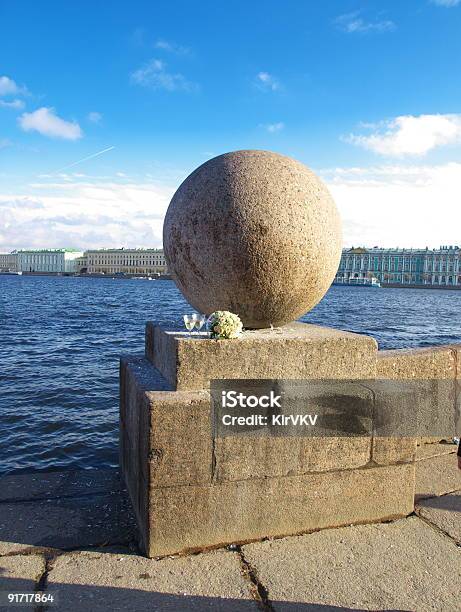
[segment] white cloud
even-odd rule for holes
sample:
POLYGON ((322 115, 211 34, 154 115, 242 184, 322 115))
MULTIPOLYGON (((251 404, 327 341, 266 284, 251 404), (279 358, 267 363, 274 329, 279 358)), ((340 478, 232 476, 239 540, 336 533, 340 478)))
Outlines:
POLYGON ((381 123, 378 130, 369 135, 359 135, 351 134, 342 140, 357 145, 381 155, 397 157, 408 156, 420 156, 424 155, 434 148, 451 144, 461 143, 461 114, 434 114, 414 116, 408 115, 398 117, 381 123))
MULTIPOLYGON (((152 180, 134 181, 129 177, 99 179, 82 176, 80 181, 75 174, 61 174, 28 186, 12 195, 0 194, 0 250, 29 247, 62 246, 85 248, 122 246, 161 247, 163 217, 178 180, 177 176, 168 184, 152 180)), ((344 245, 419 247, 437 247, 441 244, 460 244, 461 208, 458 203, 461 190, 461 162, 440 165, 384 165, 367 168, 361 167, 325 169, 318 171, 328 186, 338 206, 343 222, 344 245)))
POLYGON ((0 137, 0 149, 6 148, 7 147, 12 145, 11 141, 7 139, 1 139, 0 137))
POLYGON ((93 111, 89 113, 88 113, 87 117, 90 122, 98 124, 102 119, 102 114, 98 112, 94 111, 93 111))
POLYGON ((449 8, 457 6, 461 1, 461 0, 431 0, 432 4, 449 8))
POLYGON ((87 248, 123 246, 140 247, 159 247, 162 243, 162 230, 164 213, 176 188, 150 181, 137 183, 111 179, 98 180, 86 178, 80 180, 73 174, 63 175, 51 182, 36 183, 13 195, 0 194, 0 251, 8 251, 17 248, 39 248, 64 245, 70 247, 87 248))
POLYGON ((257 87, 263 91, 276 91, 280 89, 280 83, 278 79, 273 75, 264 71, 260 71, 256 76, 255 83, 257 87))
POLYGON ((260 126, 270 133, 275 133, 280 131, 284 129, 285 125, 283 122, 276 122, 278 123, 264 124, 260 126))
POLYGON ((175 43, 167 41, 163 39, 158 39, 154 45, 155 48, 172 53, 176 55, 184 56, 190 54, 190 48, 182 46, 175 43))
POLYGON ((13 109, 17 110, 21 110, 25 107, 25 103, 21 100, 19 99, 15 99, 11 101, 8 101, 0 100, 0 107, 13 109))
POLYGON ((18 120, 20 127, 25 131, 36 131, 43 135, 53 138, 58 138, 70 140, 76 140, 82 137, 83 133, 78 123, 64 120, 56 115, 54 108, 43 107, 31 113, 24 113, 18 120))
POLYGON ((347 33, 369 33, 373 32, 380 33, 391 31, 395 29, 395 23, 390 20, 382 20, 368 21, 360 17, 360 11, 353 12, 341 15, 335 19, 336 26, 341 30, 347 33))
POLYGON ((23 86, 19 86, 14 80, 6 76, 0 76, 0 96, 17 95, 23 95, 27 94, 27 88, 23 86))
POLYGON ((367 168, 337 168, 319 171, 338 206, 343 223, 344 246, 355 245, 397 247, 437 247, 441 244, 460 244, 459 228, 461 224, 461 208, 459 204, 459 193, 461 193, 461 163, 452 163, 432 166, 412 165, 386 165, 367 168))
POLYGON ((156 90, 177 91, 184 91, 188 92, 196 90, 198 85, 186 79, 182 74, 169 72, 166 65, 162 60, 156 59, 152 59, 142 67, 135 71, 130 75, 131 81, 136 84, 156 90))

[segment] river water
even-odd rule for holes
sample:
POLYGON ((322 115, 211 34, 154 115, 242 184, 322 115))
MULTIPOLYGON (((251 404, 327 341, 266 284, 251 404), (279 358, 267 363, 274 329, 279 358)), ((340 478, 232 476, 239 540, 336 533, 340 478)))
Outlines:
MULTIPOLYGON (((174 328, 181 328, 183 314, 192 310, 171 281, 123 280, 107 278, 0 276, 0 474, 17 473, 43 470, 107 468, 117 466, 118 416, 118 360, 121 353, 143 353, 145 321, 151 319, 174 328)), ((461 291, 402 289, 380 289, 336 286, 331 288, 319 305, 301 320, 374 336, 382 349, 437 345, 461 342, 461 291)))

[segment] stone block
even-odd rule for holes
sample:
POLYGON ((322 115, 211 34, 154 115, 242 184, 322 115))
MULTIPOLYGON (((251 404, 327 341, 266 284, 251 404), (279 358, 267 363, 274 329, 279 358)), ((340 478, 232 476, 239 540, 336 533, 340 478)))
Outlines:
POLYGON ((375 399, 373 427, 374 426, 371 457, 372 463, 378 465, 390 465, 398 463, 414 462, 419 424, 419 411, 415 408, 421 400, 419 386, 412 381, 390 380, 381 379, 374 381, 369 381, 365 383, 374 394, 375 399))
POLYGON ((139 431, 139 422, 140 414, 139 403, 142 403, 145 392, 154 389, 158 391, 162 391, 173 390, 167 381, 156 369, 151 367, 144 357, 140 356, 122 356, 120 362, 120 418, 129 434, 132 439, 134 439, 134 432, 139 431))
POLYGON ((220 482, 261 478, 291 476, 315 472, 324 472, 341 469, 351 469, 365 466, 370 462, 371 437, 358 436, 354 437, 272 437, 224 436, 215 438, 214 443, 215 460, 214 481, 220 482))
POLYGON ((149 445, 148 452, 149 478, 151 487, 206 484, 211 481, 212 463, 212 438, 210 396, 206 391, 192 392, 188 391, 166 392, 151 391, 146 393, 149 404, 150 421, 149 428, 149 445))
POLYGON ((392 519, 405 516, 412 512, 414 495, 414 463, 401 465, 341 471, 280 478, 255 479, 204 486, 185 486, 151 489, 149 505, 149 546, 144 552, 151 557, 190 552, 199 549, 233 543, 256 540, 267 537, 283 536, 354 523, 362 523, 392 519))
POLYGON ((456 399, 455 422, 455 426, 456 436, 461 438, 461 345, 457 344, 450 347, 455 351, 456 363, 456 399))
POLYGON ((456 371, 456 358, 454 350, 449 347, 444 346, 440 347, 421 348, 411 349, 403 349, 379 351, 377 355, 377 360, 376 379, 414 379, 418 380, 431 379, 441 380, 442 379, 453 379, 456 371))
POLYGON ((377 343, 369 337, 295 323, 278 333, 265 330, 248 332, 236 341, 214 341, 199 335, 192 338, 148 324, 146 330, 146 359, 124 360, 121 369, 121 463, 140 526, 142 550, 149 556, 164 556, 228 544, 312 531, 328 527, 393 519, 412 513, 414 496, 414 440, 392 439, 384 427, 389 425, 383 414, 398 420, 405 411, 391 394, 377 399, 376 365, 377 343), (209 381, 232 381, 237 379, 257 383, 276 379, 288 398, 287 409, 293 411, 297 404, 296 380, 306 389, 310 413, 318 405, 327 417, 318 435, 280 435, 273 431, 266 435, 254 431, 228 435, 216 429, 209 381), (328 384, 328 379, 335 384, 317 396, 311 396, 316 385, 328 384), (348 381, 361 392, 345 391, 348 381), (380 424, 381 441, 376 438, 376 419, 380 424))
POLYGON ((123 425, 121 425, 119 440, 119 452, 120 470, 127 488, 141 536, 141 539, 146 540, 147 536, 145 519, 147 515, 147 498, 143 488, 148 488, 148 484, 147 477, 144 475, 145 469, 141 470, 141 466, 139 448, 138 444, 133 444, 128 437, 127 432, 123 430, 123 425))
POLYGON ((416 438, 406 437, 374 437, 372 444, 372 460, 375 464, 382 465, 390 465, 400 463, 405 463, 414 462, 416 450, 416 438))
MULTIPOLYGON (((361 384, 347 381, 278 381, 276 393, 281 395, 281 407, 278 413, 283 416, 311 413, 318 416, 318 422, 313 429, 296 426, 262 427, 236 433, 236 428, 215 427, 214 435, 215 471, 214 476, 216 481, 236 480, 297 475, 308 473, 362 467, 370 461, 370 452, 373 429, 373 393, 361 384)), ((212 387, 214 421, 218 421, 227 410, 220 407, 222 388, 229 389, 229 381, 220 382, 212 387)), ((267 393, 269 387, 252 380, 249 385, 240 383, 235 387, 247 395, 267 393)))
POLYGON ((208 388, 211 379, 366 379, 375 377, 377 343, 372 337, 301 323, 294 323, 283 327, 280 333, 263 330, 246 331, 236 340, 211 340, 204 334, 197 334, 191 338, 185 333, 167 331, 149 321, 146 326, 146 356, 174 389, 193 390, 208 388))
POLYGON ((390 379, 404 381, 413 381, 420 387, 422 395, 418 417, 418 437, 421 442, 437 442, 444 439, 450 441, 455 434, 457 406, 457 390, 455 382, 456 366, 456 351, 449 347, 435 347, 433 348, 393 350, 378 352, 376 374, 377 379, 390 379))
POLYGON ((142 477, 151 487, 198 484, 208 483, 211 478, 212 450, 212 440, 210 418, 210 401, 208 392, 173 392, 164 389, 169 387, 165 381, 146 359, 123 359, 121 370, 121 406, 120 463, 133 503, 139 499, 139 484, 142 477), (149 377, 146 372, 150 370, 155 372, 149 377))
POLYGON ((120 469, 130 496, 141 534, 141 538, 147 538, 144 518, 148 510, 142 506, 142 498, 141 481, 148 482, 148 474, 147 453, 149 430, 149 422, 148 403, 146 397, 146 390, 150 387, 162 386, 162 382, 156 376, 155 370, 149 366, 143 358, 132 357, 134 358, 122 358, 120 364, 120 420, 119 443, 119 459, 120 469))
MULTIPOLYGON (((140 364, 135 359, 133 370, 129 361, 125 363, 122 371, 123 385, 128 397, 136 397, 136 402, 123 409, 127 414, 121 428, 120 444, 121 448, 120 461, 132 498, 138 502, 138 514, 141 509, 139 486, 142 478, 151 487, 166 487, 295 475, 339 469, 348 469, 365 466, 370 460, 373 406, 365 402, 372 399, 371 393, 361 385, 354 385, 346 413, 338 423, 331 423, 330 433, 319 437, 265 436, 256 430, 249 435, 221 436, 211 427, 212 409, 209 392, 203 391, 164 391, 146 390, 142 377, 138 379, 140 364), (365 429, 360 435, 341 435, 344 418, 350 423, 358 400, 363 400, 358 407, 358 426, 365 429), (135 417, 129 414, 135 411, 143 413, 135 417), (340 427, 336 436, 332 425, 340 427)), ((320 399, 325 403, 327 397, 323 393, 320 399)), ((153 367, 145 361, 143 367, 153 367)), ((338 399, 334 393, 329 400, 338 399)))
POLYGON ((457 467, 457 457, 455 453, 451 453, 422 460, 416 462, 416 498, 419 499, 444 495, 461 489, 461 472, 457 467))

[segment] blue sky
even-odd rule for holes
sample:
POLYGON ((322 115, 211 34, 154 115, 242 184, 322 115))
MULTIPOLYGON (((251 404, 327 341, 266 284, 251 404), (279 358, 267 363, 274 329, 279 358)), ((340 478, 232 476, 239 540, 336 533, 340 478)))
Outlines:
POLYGON ((163 213, 173 192, 184 177, 206 159, 226 151, 245 148, 271 149, 297 158, 318 172, 329 186, 343 216, 345 245, 355 243, 418 246, 458 243, 455 223, 427 224, 433 208, 457 216, 461 183, 461 2, 454 0, 316 1, 150 2, 84 1, 76 3, 0 0, 0 250, 34 246, 160 246, 163 213))

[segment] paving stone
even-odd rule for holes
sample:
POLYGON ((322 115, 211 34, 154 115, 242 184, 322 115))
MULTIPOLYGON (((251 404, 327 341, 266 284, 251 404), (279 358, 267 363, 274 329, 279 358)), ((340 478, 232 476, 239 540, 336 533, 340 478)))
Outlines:
POLYGON ((415 516, 395 523, 358 526, 323 531, 308 535, 247 545, 243 547, 243 554, 268 592, 269 599, 275 611, 291 612, 317 610, 324 612, 337 606, 341 609, 390 610, 446 611, 458 609, 461 596, 461 549, 446 537, 415 516))
POLYGON ((435 498, 430 498, 422 501, 417 504, 416 511, 420 516, 428 520, 442 530, 459 543, 461 543, 461 490, 435 498))
POLYGON ((252 597, 250 581, 243 575, 238 553, 217 551, 194 556, 151 560, 127 553, 116 553, 82 552, 66 554, 57 558, 48 576, 48 590, 58 593, 61 610, 72 611, 128 610, 132 612, 149 610, 160 611, 218 610, 222 611, 259 610, 252 597))
POLYGON ((461 489, 461 471, 457 466, 457 457, 455 453, 438 456, 416 462, 416 482, 415 493, 416 499, 438 496, 461 489))
POLYGON ((111 493, 74 497, 25 502, 0 503, 0 554, 6 554, 32 547, 75 548, 109 543, 127 542, 137 539, 137 531, 129 499, 118 491, 111 493))
MULTIPOLYGON (((37 583, 41 576, 45 570, 45 561, 43 556, 39 555, 20 555, 0 558, 0 591, 29 593, 34 592, 37 583)), ((0 610, 29 610, 29 612, 34 609, 31 605, 24 606, 16 605, 14 607, 9 605, 6 606, 0 605, 0 610)))

